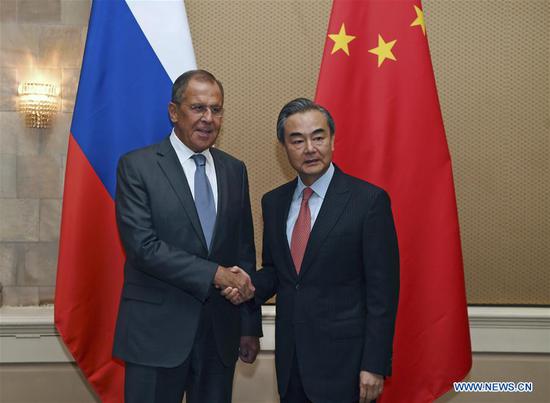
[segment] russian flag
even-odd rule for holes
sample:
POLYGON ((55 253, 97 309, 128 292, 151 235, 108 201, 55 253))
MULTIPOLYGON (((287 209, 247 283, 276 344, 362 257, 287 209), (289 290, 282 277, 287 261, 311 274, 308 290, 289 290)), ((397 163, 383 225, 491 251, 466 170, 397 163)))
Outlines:
POLYGON ((88 380, 103 402, 123 402, 124 364, 112 359, 112 346, 115 324, 123 278, 124 253, 119 239, 115 221, 114 200, 117 160, 124 153, 159 141, 172 130, 167 111, 173 81, 184 71, 196 68, 192 44, 183 0, 95 0, 92 6, 86 45, 70 135, 66 170, 55 302, 55 323, 60 335, 88 380))

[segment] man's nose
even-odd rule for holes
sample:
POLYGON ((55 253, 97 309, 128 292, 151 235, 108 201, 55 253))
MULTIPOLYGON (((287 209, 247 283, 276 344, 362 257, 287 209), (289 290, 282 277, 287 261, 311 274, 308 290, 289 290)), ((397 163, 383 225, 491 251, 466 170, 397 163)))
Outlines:
POLYGON ((314 152, 315 150, 314 144, 313 143, 311 139, 306 139, 305 142, 305 152, 310 153, 314 152))
POLYGON ((213 119, 213 114, 210 108, 208 106, 203 114, 202 113, 201 120, 208 122, 212 121, 213 119))

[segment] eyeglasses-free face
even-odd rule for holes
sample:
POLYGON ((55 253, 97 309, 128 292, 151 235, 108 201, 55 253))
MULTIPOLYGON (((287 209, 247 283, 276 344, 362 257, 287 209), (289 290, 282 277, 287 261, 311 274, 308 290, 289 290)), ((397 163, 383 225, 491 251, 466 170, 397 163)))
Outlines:
POLYGON ((296 171, 306 186, 310 186, 320 177, 325 173, 331 163, 334 147, 334 135, 331 134, 326 117, 319 110, 310 110, 308 111, 294 114, 288 117, 284 126, 284 141, 283 146, 285 150, 290 164, 296 171))

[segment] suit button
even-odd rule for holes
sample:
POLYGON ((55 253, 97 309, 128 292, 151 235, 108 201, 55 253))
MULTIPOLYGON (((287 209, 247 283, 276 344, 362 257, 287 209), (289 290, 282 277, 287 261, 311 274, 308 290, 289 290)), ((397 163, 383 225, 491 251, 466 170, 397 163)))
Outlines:
POLYGON ((295 289, 298 290, 300 289, 300 285, 298 282, 295 286, 295 289))

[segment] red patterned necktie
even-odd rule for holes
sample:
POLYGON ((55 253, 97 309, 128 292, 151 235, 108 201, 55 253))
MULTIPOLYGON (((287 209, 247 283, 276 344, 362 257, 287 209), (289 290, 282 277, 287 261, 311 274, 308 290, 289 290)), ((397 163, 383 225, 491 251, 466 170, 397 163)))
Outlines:
POLYGON ((300 271, 305 251, 311 230, 311 216, 308 202, 313 193, 313 189, 306 187, 303 191, 301 204, 299 213, 292 232, 291 243, 291 254, 297 273, 301 272, 300 271))

